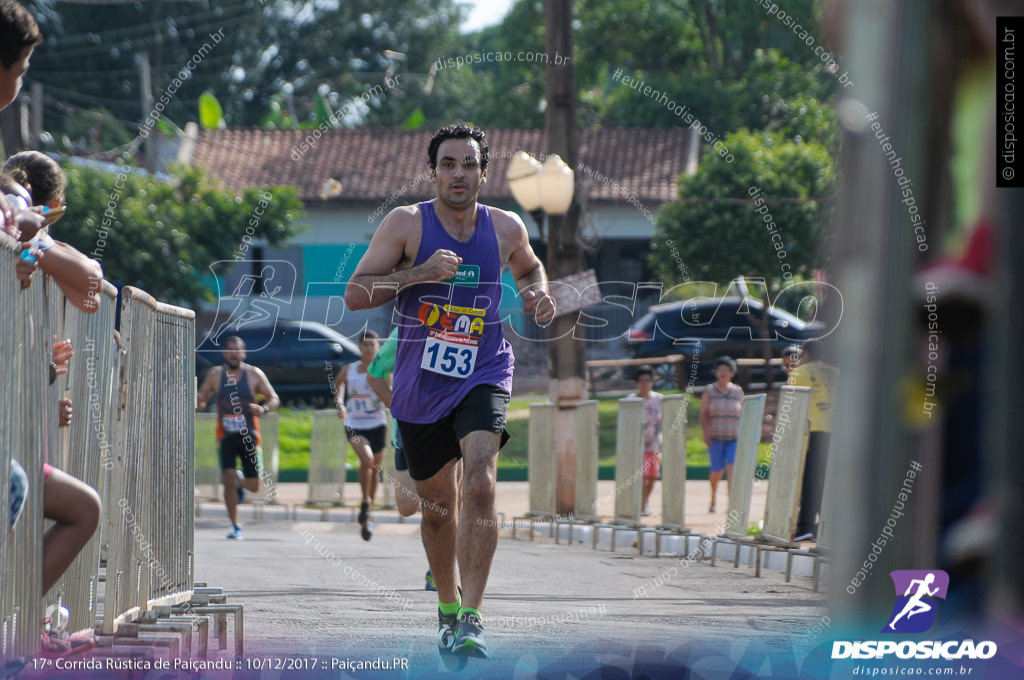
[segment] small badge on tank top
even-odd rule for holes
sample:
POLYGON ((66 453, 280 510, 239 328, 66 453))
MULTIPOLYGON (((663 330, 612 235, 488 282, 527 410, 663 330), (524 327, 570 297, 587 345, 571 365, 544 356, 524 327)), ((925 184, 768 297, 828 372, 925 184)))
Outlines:
POLYGON ((448 283, 456 286, 473 287, 479 287, 480 283, 480 267, 476 265, 460 264, 455 275, 452 277, 441 282, 448 283))

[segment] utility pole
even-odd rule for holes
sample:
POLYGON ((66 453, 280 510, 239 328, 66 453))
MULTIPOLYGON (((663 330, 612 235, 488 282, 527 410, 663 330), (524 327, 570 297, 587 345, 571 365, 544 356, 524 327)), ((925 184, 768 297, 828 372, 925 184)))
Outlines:
MULTIPOLYGON (((550 328, 551 395, 557 406, 556 425, 556 505, 558 514, 574 511, 576 446, 575 405, 586 397, 585 362, 585 344, 572 336, 576 314, 568 314, 556 317, 550 328)), ((576 89, 573 56, 572 18, 573 0, 547 0, 545 11, 547 65, 546 70, 546 118, 545 129, 548 154, 558 154, 574 171, 577 165, 576 89)), ((577 237, 580 218, 580 207, 577 199, 564 218, 549 216, 547 266, 548 277, 552 280, 582 271, 583 262, 582 251, 577 237)), ((580 183, 577 177, 575 191, 579 197, 580 183)))
POLYGON ((31 128, 30 137, 33 148, 38 149, 42 149, 43 109, 43 84, 37 81, 33 81, 31 85, 31 94, 30 103, 31 107, 30 118, 30 122, 31 128))
POLYGON ((21 102, 15 102, 0 112, 0 131, 2 135, 3 157, 9 156, 28 147, 24 138, 22 122, 21 102))
MULTIPOLYGON (((140 51, 139 58, 141 107, 140 125, 144 123, 154 110, 154 99, 152 94, 151 71, 148 53, 140 51)), ((157 130, 155 126, 143 143, 144 147, 146 169, 151 173, 155 173, 157 152, 157 130)))

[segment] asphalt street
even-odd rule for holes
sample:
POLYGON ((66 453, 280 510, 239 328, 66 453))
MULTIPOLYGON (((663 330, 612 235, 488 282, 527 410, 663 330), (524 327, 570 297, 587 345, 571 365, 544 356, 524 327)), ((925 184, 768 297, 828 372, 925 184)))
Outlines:
MULTIPOLYGON (((628 550, 613 553, 584 544, 557 545, 549 539, 512 539, 510 528, 502 530, 482 611, 491 660, 471 660, 462 673, 482 677, 532 677, 543 671, 569 677, 595 666, 620 666, 632 676, 639 664, 664 668, 737 664, 730 659, 777 653, 789 659, 825 616, 825 596, 812 590, 810 579, 798 576, 786 584, 782 573, 766 570, 756 579, 752 569, 676 556, 642 557, 628 550)), ((425 677, 452 670, 436 652, 436 594, 423 589, 426 564, 417 524, 378 523, 372 540, 364 543, 354 522, 246 521, 244 541, 228 541, 226 519, 205 515, 196 522, 196 579, 224 589, 230 603, 244 605, 245 656, 333 658, 342 670, 380 658, 405 671, 400 677, 425 677)))

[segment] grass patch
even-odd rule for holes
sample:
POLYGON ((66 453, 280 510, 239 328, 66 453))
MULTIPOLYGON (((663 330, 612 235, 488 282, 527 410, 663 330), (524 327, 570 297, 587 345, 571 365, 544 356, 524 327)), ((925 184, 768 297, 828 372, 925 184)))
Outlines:
MULTIPOLYGON (((279 470, 308 470, 310 459, 310 446, 313 423, 313 411, 283 407, 277 409, 279 420, 279 470)), ((346 457, 347 464, 352 467, 358 467, 358 458, 350 445, 346 442, 338 442, 338 446, 345 446, 347 450, 346 457)))
MULTIPOLYGON (((313 420, 313 411, 279 408, 279 426, 280 470, 306 470, 309 466, 309 451, 313 420)), ((513 398, 510 403, 510 415, 507 426, 511 439, 498 458, 498 467, 526 467, 528 460, 528 404, 546 401, 546 394, 513 398)), ((599 465, 614 465, 615 457, 618 398, 603 398, 599 400, 599 465)), ((700 399, 690 398, 687 409, 687 465, 692 466, 708 466, 710 461, 699 426, 700 399)), ((759 444, 758 464, 767 463, 771 444, 759 444)), ((338 442, 347 448, 346 460, 351 467, 358 467, 358 459, 348 443, 338 442)), ((671 391, 664 394, 678 394, 678 391, 671 391)))
POLYGON ((295 410, 284 407, 277 409, 279 428, 279 466, 281 470, 290 469, 308 469, 310 458, 310 442, 313 420, 313 412, 308 410, 295 410))

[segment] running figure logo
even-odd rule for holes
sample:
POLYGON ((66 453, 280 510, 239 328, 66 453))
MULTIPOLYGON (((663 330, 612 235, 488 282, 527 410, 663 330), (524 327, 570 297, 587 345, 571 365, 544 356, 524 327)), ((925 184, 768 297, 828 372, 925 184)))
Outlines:
POLYGON ((944 570, 897 570, 890 573, 896 592, 895 604, 889 621, 881 632, 888 633, 920 633, 926 631, 933 625, 936 612, 936 602, 929 598, 945 599, 948 590, 949 576, 944 570))

